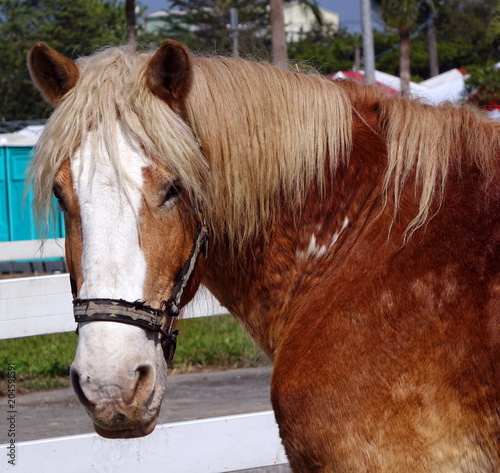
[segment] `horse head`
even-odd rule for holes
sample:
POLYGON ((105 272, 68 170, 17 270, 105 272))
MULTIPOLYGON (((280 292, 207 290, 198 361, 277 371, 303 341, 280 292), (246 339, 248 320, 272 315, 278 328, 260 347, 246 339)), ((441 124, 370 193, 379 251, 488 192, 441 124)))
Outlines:
POLYGON ((127 61, 121 59, 119 49, 100 66, 99 81, 87 79, 86 64, 74 63, 40 42, 30 50, 28 61, 33 80, 44 96, 55 108, 38 148, 33 167, 39 195, 53 191, 65 216, 66 234, 66 254, 75 302, 75 317, 78 322, 79 343, 71 371, 71 380, 76 393, 90 415, 99 434, 111 438, 144 436, 151 432, 156 424, 165 387, 168 359, 171 355, 175 338, 172 323, 180 307, 188 302, 198 287, 200 266, 196 264, 203 247, 206 233, 194 194, 185 187, 186 176, 165 164, 164 154, 177 154, 180 161, 185 153, 200 153, 199 144, 182 118, 183 101, 191 85, 191 59, 187 49, 172 41, 166 41, 154 55, 139 56, 142 67, 134 79, 135 87, 129 84, 120 90, 116 77, 127 81, 127 61), (142 132, 143 124, 134 109, 139 94, 147 94, 178 128, 181 138, 171 142, 171 150, 154 151, 154 138, 142 132), (112 74, 120 60, 122 69, 112 74))

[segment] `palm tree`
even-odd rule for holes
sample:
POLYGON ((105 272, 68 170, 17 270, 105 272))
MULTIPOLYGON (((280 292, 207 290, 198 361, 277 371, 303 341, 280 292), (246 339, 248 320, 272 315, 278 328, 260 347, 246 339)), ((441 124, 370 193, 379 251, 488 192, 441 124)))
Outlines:
POLYGON ((129 44, 136 45, 136 32, 135 28, 136 24, 135 5, 135 0, 126 0, 125 10, 126 16, 127 36, 127 40, 129 44))
POLYGON ((437 39, 436 22, 435 20, 440 4, 443 0, 418 0, 419 16, 418 21, 426 22, 426 33, 427 47, 429 59, 429 74, 431 78, 439 74, 439 64, 437 46, 437 39))
POLYGON ((286 68, 288 63, 288 59, 285 28, 283 5, 283 0, 269 0, 270 8, 271 43, 272 52, 271 50, 272 64, 279 67, 286 68))
POLYGON ((420 19, 427 22, 426 31, 426 36, 429 59, 429 72, 431 78, 439 74, 439 66, 437 46, 435 18, 439 1, 425 0, 419 0, 420 19))
POLYGON ((430 77, 438 76, 439 72, 439 64, 437 46, 435 20, 433 16, 430 20, 427 27, 427 39, 429 58, 429 65, 430 77))
POLYGON ((418 0, 376 0, 375 3, 380 5, 381 19, 387 26, 397 29, 400 39, 400 69, 401 91, 402 95, 408 96, 410 92, 410 28, 416 21, 418 14, 418 0))

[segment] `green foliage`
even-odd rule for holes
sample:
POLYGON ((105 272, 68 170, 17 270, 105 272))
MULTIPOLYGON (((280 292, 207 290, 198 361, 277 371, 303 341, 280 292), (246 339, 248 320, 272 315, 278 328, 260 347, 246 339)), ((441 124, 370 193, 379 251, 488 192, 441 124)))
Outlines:
MULTIPOLYGON (((51 110, 32 84, 26 66, 26 53, 36 41, 44 41, 66 56, 73 58, 87 54, 104 45, 124 43, 126 36, 124 4, 117 0, 0 0, 0 120, 24 120, 47 117, 51 110)), ((499 27, 500 7, 497 0, 373 0, 386 8, 386 19, 392 25, 397 25, 397 18, 402 21, 402 15, 413 20, 409 26, 410 34, 426 20, 431 11, 436 12, 437 47, 441 72, 457 67, 467 69, 500 60, 500 40, 499 27)), ((183 13, 170 15, 164 29, 153 34, 138 30, 138 42, 159 44, 166 36, 179 40, 196 52, 228 55, 232 48, 229 28, 231 7, 238 8, 240 25, 245 27, 239 31, 240 52, 243 57, 260 60, 269 59, 270 40, 268 23, 267 0, 174 0, 173 8, 184 9, 183 13)), ((350 34, 343 30, 335 32, 327 28, 315 28, 296 42, 289 45, 289 57, 301 69, 311 67, 325 74, 353 68, 355 49, 362 46, 360 34, 350 34)), ((375 31, 374 37, 376 54, 385 53, 376 59, 376 69, 399 75, 399 49, 390 50, 400 42, 396 29, 387 28, 384 32, 375 31)), ((410 53, 412 80, 420 80, 429 77, 427 44, 424 30, 411 40, 410 53)))
POLYGON ((0 380, 6 378, 7 374, 8 364, 14 363, 18 379, 51 378, 56 378, 69 375, 69 367, 73 359, 77 342, 77 336, 73 333, 66 334, 57 334, 6 340, 0 341, 0 380))
POLYGON ((45 41, 52 47, 68 57, 75 58, 80 55, 84 55, 107 44, 121 42, 125 39, 124 5, 116 1, 92 0, 0 0, 0 120, 24 120, 47 117, 51 107, 44 103, 39 93, 32 85, 26 65, 26 56, 30 46, 39 41, 45 41))
POLYGON ((494 9, 494 13, 492 19, 491 19, 486 32, 486 41, 491 43, 495 42, 500 39, 500 3, 497 3, 494 9))
POLYGON ((323 74, 330 74, 339 71, 352 69, 356 47, 361 47, 362 40, 359 34, 352 35, 343 30, 336 32, 331 29, 317 28, 311 31, 297 42, 289 44, 288 49, 289 58, 293 62, 297 63, 299 68, 304 69, 309 67, 318 71, 323 74))
POLYGON ((417 0, 379 0, 374 3, 380 4, 380 15, 383 22, 389 27, 397 30, 409 28, 415 24, 418 14, 418 4, 421 3, 417 0))
POLYGON ((500 72, 496 67, 494 63, 490 63, 486 67, 474 66, 469 69, 470 76, 466 80, 466 98, 469 98, 469 101, 480 108, 489 109, 496 107, 500 107, 500 72))
MULTIPOLYGON (((393 46, 399 44, 399 35, 394 32, 382 32, 375 30, 374 33, 374 42, 376 62, 376 69, 394 75, 398 75, 399 71, 399 49, 393 46)), ((413 48, 414 42, 413 41, 412 46, 413 48)))
MULTIPOLYGON (((399 49, 392 46, 399 44, 399 38, 397 34, 392 32, 384 32, 374 31, 374 41, 376 56, 376 68, 381 71, 397 76, 399 73, 399 49), (379 58, 376 54, 380 54, 379 58)), ((429 77, 429 59, 427 47, 423 33, 412 40, 410 52, 412 80, 417 82, 429 77)))
MULTIPOLYGON (((431 2, 424 0, 417 2, 419 15, 410 28, 410 32, 414 32, 418 26, 424 23, 432 11, 436 12, 437 46, 440 68, 443 72, 456 67, 467 69, 473 64, 481 65, 493 60, 498 61, 500 57, 499 52, 500 38, 487 41, 484 32, 488 25, 495 24, 500 7, 494 7, 495 0, 435 0, 431 2)), ((325 73, 352 69, 354 62, 354 49, 361 46, 360 34, 350 34, 344 31, 324 33, 317 29, 308 34, 296 43, 289 45, 289 58, 300 62, 301 67, 307 64, 325 73)), ((396 30, 388 27, 385 31, 374 30, 374 40, 377 69, 395 75, 399 75, 399 45, 400 39, 396 30)), ((417 82, 430 77, 428 46, 425 29, 411 39, 410 55, 412 79, 417 82)), ((400 10, 402 2, 388 0, 388 5, 400 10)))
MULTIPOLYGON (((238 323, 230 316, 222 316, 196 319, 182 320, 178 327, 180 331, 177 350, 174 360, 174 367, 179 371, 188 371, 194 368, 225 368, 245 366, 254 366, 268 364, 265 357, 238 323)), ((31 390, 45 389, 69 385, 68 377, 69 369, 75 354, 78 338, 75 333, 66 333, 0 341, 0 395, 5 388, 5 381, 7 377, 8 365, 12 363, 15 367, 18 385, 31 390)))
MULTIPOLYGON (((482 65, 492 60, 498 61, 500 57, 500 38, 493 39, 495 35, 488 39, 484 32, 499 14, 494 12, 499 8, 496 0, 435 0, 431 3, 427 0, 418 1, 419 11, 419 16, 410 28, 411 33, 428 19, 431 12, 436 13, 435 22, 437 33, 437 43, 440 71, 445 71, 455 68, 462 68, 467 69, 473 64, 482 65)), ((425 29, 416 36, 412 37, 410 53, 412 80, 427 79, 429 75, 427 38, 425 29)), ((374 31, 374 38, 376 55, 383 53, 399 43, 399 39, 392 28, 382 32, 374 31)), ((399 50, 396 46, 392 51, 382 55, 377 59, 376 64, 377 69, 397 76, 399 72, 399 50)))
POLYGON ((184 369, 191 366, 198 367, 230 367, 259 365, 265 363, 265 357, 243 329, 231 316, 221 316, 187 320, 181 321, 179 328, 180 333, 173 368, 184 369))
POLYGON ((500 38, 488 37, 485 33, 497 14, 498 0, 443 0, 438 7, 436 18, 436 24, 440 70, 445 71, 456 67, 468 69, 472 65, 484 65, 490 61, 500 61, 500 38))

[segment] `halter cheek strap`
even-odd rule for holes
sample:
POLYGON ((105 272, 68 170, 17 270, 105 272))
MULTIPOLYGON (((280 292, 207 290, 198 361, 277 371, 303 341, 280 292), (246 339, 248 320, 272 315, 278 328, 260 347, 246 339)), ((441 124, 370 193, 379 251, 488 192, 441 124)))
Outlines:
POLYGON ((208 228, 205 221, 200 221, 198 216, 196 216, 196 235, 190 255, 188 259, 184 264, 175 279, 172 293, 169 299, 163 302, 172 317, 177 317, 180 312, 180 305, 184 291, 195 269, 200 253, 206 260, 208 245, 208 228))
POLYGON ((134 325, 149 331, 158 332, 161 337, 161 344, 167 363, 170 367, 175 352, 178 330, 172 331, 175 318, 180 315, 180 305, 184 291, 195 269, 200 253, 206 258, 208 241, 208 229, 205 221, 201 221, 197 213, 195 211, 196 229, 196 234, 190 256, 184 264, 175 279, 173 289, 169 299, 162 302, 159 309, 152 308, 139 301, 131 302, 121 299, 77 299, 73 300, 75 322, 79 323, 84 322, 111 321, 134 325), (168 325, 166 320, 170 317, 168 325))

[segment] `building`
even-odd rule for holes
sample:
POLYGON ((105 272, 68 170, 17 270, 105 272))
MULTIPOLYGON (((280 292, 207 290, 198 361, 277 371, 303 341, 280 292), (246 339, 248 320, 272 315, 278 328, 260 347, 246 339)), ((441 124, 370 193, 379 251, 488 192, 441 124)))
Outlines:
MULTIPOLYGON (((297 1, 292 1, 288 2, 284 2, 284 11, 285 29, 288 42, 294 42, 299 40, 301 36, 309 32, 317 25, 317 21, 312 11, 304 4, 297 1)), ((339 27, 339 15, 336 13, 319 7, 323 21, 323 26, 327 28, 330 27, 336 31, 339 27)))

